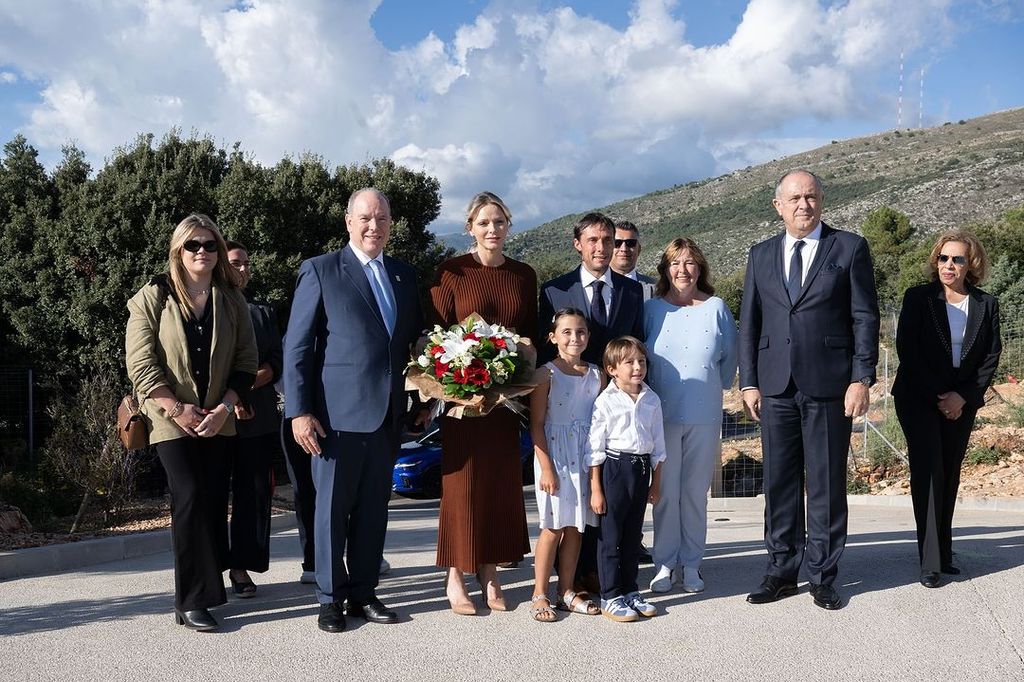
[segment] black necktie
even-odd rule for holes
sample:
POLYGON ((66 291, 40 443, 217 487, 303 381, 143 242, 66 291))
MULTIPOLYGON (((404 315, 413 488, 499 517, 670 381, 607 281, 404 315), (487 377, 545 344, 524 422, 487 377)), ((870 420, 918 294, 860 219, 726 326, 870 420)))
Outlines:
POLYGON ((787 283, 787 287, 791 303, 795 303, 801 288, 803 263, 801 253, 802 248, 806 242, 798 239, 793 246, 793 251, 790 263, 787 283))
POLYGON ((597 324, 603 327, 607 325, 607 311, 603 294, 604 281, 599 280, 595 280, 592 287, 593 295, 591 302, 591 319, 597 324))

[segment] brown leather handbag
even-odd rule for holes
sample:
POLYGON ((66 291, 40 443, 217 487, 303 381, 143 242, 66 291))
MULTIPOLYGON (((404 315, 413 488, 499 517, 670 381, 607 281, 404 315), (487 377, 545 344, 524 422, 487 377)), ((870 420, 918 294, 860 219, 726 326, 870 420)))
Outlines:
POLYGON ((140 407, 135 395, 132 393, 125 396, 119 404, 117 410, 117 430, 121 441, 127 450, 136 450, 148 447, 149 443, 149 436, 146 423, 140 411, 140 407))

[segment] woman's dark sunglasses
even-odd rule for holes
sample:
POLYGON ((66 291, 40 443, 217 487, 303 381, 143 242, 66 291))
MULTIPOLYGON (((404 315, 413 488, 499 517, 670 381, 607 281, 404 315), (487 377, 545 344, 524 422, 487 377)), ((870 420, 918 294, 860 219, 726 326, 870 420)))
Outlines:
POLYGON ((196 240, 188 240, 183 245, 184 249, 192 253, 198 253, 201 249, 206 251, 208 253, 212 253, 217 251, 217 243, 215 240, 211 240, 203 242, 196 240))
POLYGON ((966 257, 962 255, 955 255, 939 254, 937 259, 939 263, 945 263, 951 259, 955 265, 959 265, 961 266, 966 265, 967 261, 966 257))

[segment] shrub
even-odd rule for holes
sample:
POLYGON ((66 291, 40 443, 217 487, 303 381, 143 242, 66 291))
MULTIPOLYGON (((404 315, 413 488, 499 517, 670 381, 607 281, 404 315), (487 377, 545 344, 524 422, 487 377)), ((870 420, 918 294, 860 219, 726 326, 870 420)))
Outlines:
POLYGON ((53 475, 55 485, 66 485, 76 492, 81 500, 71 532, 75 532, 90 501, 95 497, 103 504, 104 520, 109 521, 110 515, 119 513, 133 498, 138 458, 124 449, 118 438, 114 427, 116 406, 125 392, 114 377, 105 374, 88 377, 71 399, 57 400, 48 410, 54 426, 43 452, 42 468, 53 475))
POLYGON ((997 446, 991 446, 989 447, 978 447, 974 448, 968 452, 965 458, 965 462, 972 466, 976 466, 984 464, 989 465, 998 464, 1000 460, 1006 457, 1008 453, 997 446))

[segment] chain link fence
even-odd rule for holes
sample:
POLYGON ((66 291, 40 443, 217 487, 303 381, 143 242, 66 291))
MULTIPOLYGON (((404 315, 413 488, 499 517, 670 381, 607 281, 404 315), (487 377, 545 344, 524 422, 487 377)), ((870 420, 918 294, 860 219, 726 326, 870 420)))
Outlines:
MULTIPOLYGON (((884 486, 891 475, 904 472, 907 462, 905 441, 889 392, 899 367, 894 342, 899 311, 890 311, 882 316, 880 336, 879 363, 876 371, 877 383, 871 389, 871 404, 865 417, 854 420, 849 459, 850 492, 867 493, 873 485, 884 486)), ((713 498, 754 496, 763 493, 763 472, 759 425, 744 416, 738 388, 726 395, 723 429, 722 463, 716 473, 710 493, 713 498)), ((994 383, 1024 381, 1024 316, 1003 311, 1001 330, 1003 350, 994 383)))

